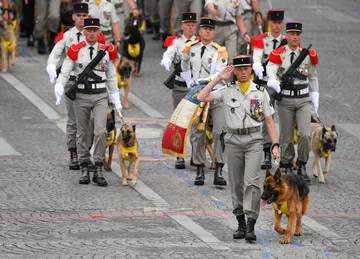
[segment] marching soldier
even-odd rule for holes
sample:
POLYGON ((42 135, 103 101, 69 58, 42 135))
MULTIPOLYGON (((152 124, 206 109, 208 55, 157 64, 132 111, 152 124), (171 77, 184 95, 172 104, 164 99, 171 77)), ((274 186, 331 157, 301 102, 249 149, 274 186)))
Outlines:
POLYGON ((92 75, 88 81, 79 82, 74 105, 76 119, 78 140, 77 147, 80 165, 82 174, 79 180, 79 184, 90 184, 90 177, 88 167, 91 155, 87 143, 88 127, 91 115, 93 113, 94 129, 94 151, 95 169, 92 181, 100 186, 107 186, 107 183, 102 173, 103 161, 104 161, 106 144, 106 124, 108 104, 108 97, 115 106, 115 108, 119 113, 122 108, 119 95, 119 90, 117 86, 117 81, 116 70, 113 62, 117 57, 117 51, 113 45, 106 46, 97 42, 100 32, 100 24, 99 19, 93 18, 88 18, 84 20, 84 33, 86 40, 70 46, 60 74, 55 87, 55 93, 58 106, 60 103, 61 97, 64 92, 64 86, 69 79, 71 73, 74 69, 75 76, 79 75, 97 55, 100 49, 106 50, 108 46, 108 52, 92 71, 92 75))
POLYGON ((256 240, 256 236, 254 232, 254 226, 259 215, 261 190, 260 187, 260 166, 262 154, 262 137, 260 129, 264 119, 272 142, 272 152, 274 157, 277 158, 279 154, 275 125, 272 117, 274 110, 272 106, 267 92, 263 86, 258 86, 250 80, 251 68, 251 63, 250 56, 235 56, 233 59, 233 64, 222 70, 198 95, 198 100, 204 102, 223 103, 225 107, 224 112, 226 123, 228 127, 225 137, 225 144, 227 151, 227 157, 229 180, 231 189, 233 208, 233 212, 236 217, 239 224, 237 229, 233 236, 234 239, 256 240), (222 80, 228 80, 232 75, 233 71, 238 81, 228 83, 228 87, 219 90, 213 91, 214 87, 222 80), (245 214, 247 219, 246 225, 245 214))
MULTIPOLYGON (((195 35, 197 19, 196 13, 186 12, 188 13, 182 13, 182 27, 183 35, 174 39, 172 43, 167 49, 163 55, 163 60, 162 58, 161 64, 166 70, 170 71, 171 62, 176 66, 180 66, 181 60, 181 53, 184 48, 186 43, 190 41, 194 41, 196 39, 195 35)), ((189 91, 185 82, 183 78, 180 76, 181 70, 175 75, 174 87, 172 90, 173 107, 174 111, 180 102, 186 95, 189 91)), ((185 169, 185 162, 183 158, 176 157, 178 158, 175 164, 175 169, 185 169)), ((175 38, 170 36, 169 39, 175 38)))
MULTIPOLYGON (((284 22, 284 10, 269 10, 268 15, 268 23, 270 28, 270 32, 266 32, 258 36, 254 36, 252 41, 253 53, 253 69, 257 77, 256 83, 266 87, 270 95, 271 101, 274 106, 275 100, 273 99, 271 94, 274 90, 271 88, 267 88, 267 81, 268 79, 266 71, 266 66, 268 62, 268 58, 270 53, 273 49, 277 49, 279 46, 287 44, 281 33, 284 22)), ((271 145, 271 140, 267 131, 267 129, 264 125, 262 128, 262 132, 264 140, 263 150, 264 152, 264 159, 261 165, 261 169, 272 168, 271 155, 270 149, 271 145)))
MULTIPOLYGON (((199 34, 201 38, 201 41, 197 40, 193 42, 188 42, 183 52, 181 66, 183 71, 181 75, 185 80, 187 86, 191 88, 196 80, 197 81, 202 80, 211 81, 221 69, 225 67, 227 63, 228 55, 225 47, 220 46, 212 41, 214 35, 215 23, 215 19, 203 17, 200 22, 199 34)), ((214 137, 214 153, 216 169, 214 175, 214 185, 225 185, 227 184, 225 180, 222 176, 222 169, 224 165, 223 153, 220 141, 220 136, 224 128, 225 123, 223 107, 222 103, 212 104, 211 102, 209 109, 209 116, 211 116, 213 123, 213 128, 212 133, 214 137)), ((195 185, 203 185, 205 177, 203 168, 206 161, 205 147, 206 137, 206 130, 198 130, 196 126, 191 135, 190 141, 192 144, 192 162, 197 168, 197 175, 195 179, 195 185)), ((222 87, 220 83, 217 88, 222 87)))
POLYGON ((269 58, 269 62, 267 66, 267 72, 269 79, 267 85, 273 88, 277 93, 281 94, 282 100, 277 102, 279 117, 281 154, 280 167, 285 168, 285 173, 292 171, 292 161, 295 156, 293 139, 294 133, 294 122, 297 121, 298 129, 298 155, 299 165, 297 174, 303 176, 307 183, 311 183, 306 171, 306 164, 309 158, 310 146, 310 133, 311 109, 313 109, 313 113, 317 113, 319 102, 319 89, 316 65, 318 64, 318 57, 315 50, 310 49, 309 53, 296 69, 296 73, 292 74, 293 83, 283 83, 280 89, 280 82, 287 71, 297 60, 304 49, 299 47, 302 33, 302 23, 298 22, 288 22, 286 25, 286 33, 287 45, 281 47, 271 52, 269 58))
POLYGON ((215 30, 214 41, 221 45, 225 45, 230 57, 236 56, 237 51, 237 47, 238 35, 239 30, 244 42, 250 42, 250 38, 246 30, 242 16, 243 9, 242 8, 238 1, 228 0, 206 0, 205 6, 208 10, 210 17, 216 19, 216 26, 215 30))

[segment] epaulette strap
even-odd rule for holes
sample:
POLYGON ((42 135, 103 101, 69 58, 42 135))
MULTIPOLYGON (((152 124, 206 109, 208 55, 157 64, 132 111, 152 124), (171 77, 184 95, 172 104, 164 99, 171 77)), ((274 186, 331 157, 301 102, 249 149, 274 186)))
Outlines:
POLYGON ((232 87, 233 84, 235 84, 235 81, 232 81, 227 83, 227 87, 232 87))
POLYGON ((319 64, 318 63, 318 57, 317 53, 314 49, 310 49, 309 52, 310 59, 312 64, 315 65, 319 64))
POLYGON ((74 61, 76 61, 78 57, 79 50, 87 44, 85 43, 87 42, 83 41, 77 44, 72 44, 68 50, 67 55, 68 57, 74 61))
POLYGON ((197 40, 193 40, 195 41, 191 41, 187 43, 186 43, 185 47, 182 52, 184 54, 188 54, 190 50, 191 47, 201 41, 197 40))
POLYGON ((265 88, 265 87, 260 85, 256 85, 256 88, 259 90, 263 92, 265 88))
POLYGON ((269 61, 275 64, 282 64, 282 60, 280 54, 287 48, 284 46, 282 46, 270 52, 269 59, 269 61))
POLYGON ((58 34, 55 40, 55 44, 62 40, 66 31, 68 31, 70 28, 70 26, 67 26, 64 30, 59 33, 58 34))
POLYGON ((113 44, 109 44, 108 53, 109 51, 109 57, 111 61, 112 59, 112 61, 118 58, 118 53, 114 45, 113 44))
POLYGON ((268 34, 267 32, 266 32, 262 34, 257 36, 254 36, 252 40, 252 47, 255 48, 263 49, 264 47, 263 38, 264 38, 269 35, 268 34))
POLYGON ((223 60, 227 60, 228 58, 228 53, 225 46, 221 46, 218 44, 214 42, 213 43, 212 45, 216 48, 218 49, 218 58, 222 59, 223 60))

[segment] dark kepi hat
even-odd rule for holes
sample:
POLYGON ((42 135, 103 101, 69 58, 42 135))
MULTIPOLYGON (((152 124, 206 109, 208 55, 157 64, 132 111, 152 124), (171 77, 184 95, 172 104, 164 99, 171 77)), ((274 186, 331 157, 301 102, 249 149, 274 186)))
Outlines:
POLYGON ((251 66, 251 56, 249 55, 237 55, 239 56, 234 56, 233 59, 233 64, 236 68, 237 67, 251 66))
POLYGON ((200 23, 200 27, 206 27, 215 28, 215 23, 216 23, 215 19, 207 17, 202 17, 200 23))
POLYGON ((302 23, 298 22, 290 22, 286 23, 286 32, 300 32, 301 34, 302 30, 302 23))
POLYGON ((84 20, 84 29, 91 28, 100 28, 100 23, 98 18, 87 18, 85 19, 84 20))
POLYGON ((182 14, 182 23, 191 22, 195 22, 195 23, 197 22, 196 13, 190 12, 185 12, 183 13, 182 14))
POLYGON ((75 3, 73 3, 73 13, 86 13, 90 12, 88 10, 88 5, 87 3, 77 2, 75 3))
POLYGON ((276 21, 280 21, 284 20, 284 10, 269 10, 268 13, 268 20, 276 21))

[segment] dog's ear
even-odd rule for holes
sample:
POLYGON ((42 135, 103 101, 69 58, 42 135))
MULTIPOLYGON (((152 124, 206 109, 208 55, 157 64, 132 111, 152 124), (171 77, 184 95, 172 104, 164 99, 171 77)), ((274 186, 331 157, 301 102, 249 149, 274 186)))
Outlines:
POLYGON ((277 183, 280 183, 281 174, 281 170, 282 169, 278 168, 275 173, 274 175, 274 179, 275 179, 277 183))
POLYGON ((322 131, 322 136, 324 136, 326 134, 327 130, 325 126, 323 126, 322 131))
POLYGON ((134 133, 136 129, 136 125, 132 125, 133 131, 134 133))
POLYGON ((335 125, 332 125, 331 127, 331 131, 332 131, 336 132, 336 128, 335 125))
POLYGON ((266 177, 272 176, 272 175, 268 169, 267 167, 266 172, 266 177))

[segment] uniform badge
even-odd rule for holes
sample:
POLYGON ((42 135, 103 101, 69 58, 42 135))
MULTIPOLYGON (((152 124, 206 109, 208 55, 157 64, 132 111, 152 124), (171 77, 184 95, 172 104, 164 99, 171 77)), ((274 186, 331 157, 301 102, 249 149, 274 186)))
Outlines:
POLYGON ((79 64, 79 68, 83 68, 83 65, 81 64, 79 64))
POLYGON ((195 57, 195 53, 191 53, 191 57, 195 57))
POLYGON ((308 64, 302 64, 298 69, 299 72, 304 75, 308 76, 309 72, 308 64))
POLYGON ((258 96, 256 93, 254 96, 255 99, 259 97, 258 96))
POLYGON ((208 58, 208 62, 209 64, 212 63, 212 58, 208 58))
POLYGON ((281 58, 282 60, 286 60, 284 59, 287 57, 283 56, 281 58))
POLYGON ((73 38, 68 39, 72 42, 73 40, 73 38))
POLYGON ((269 45, 269 43, 266 43, 265 46, 268 47, 269 45))
POLYGON ((111 17, 111 12, 109 12, 103 11, 103 15, 106 20, 109 20, 111 17))
POLYGON ((235 113, 235 108, 231 107, 233 108, 230 109, 231 113, 235 113))
POLYGON ((262 101, 258 99, 251 99, 250 102, 250 114, 251 118, 259 122, 262 122, 264 120, 263 117, 263 112, 262 101))

